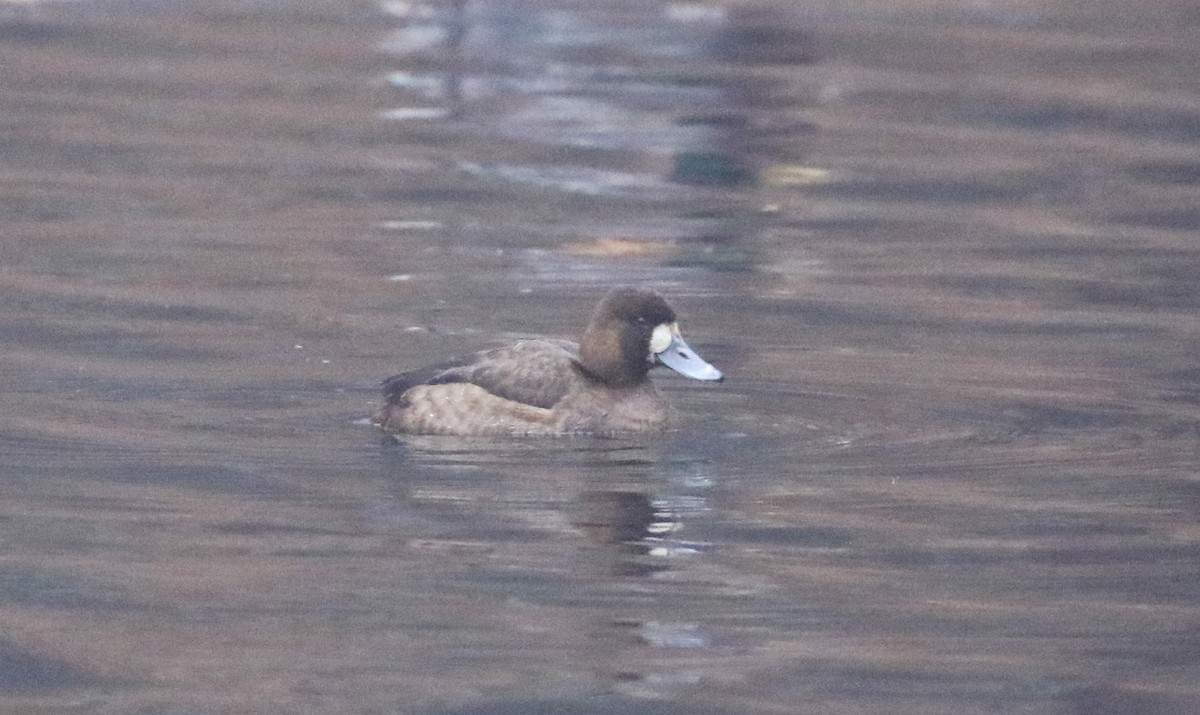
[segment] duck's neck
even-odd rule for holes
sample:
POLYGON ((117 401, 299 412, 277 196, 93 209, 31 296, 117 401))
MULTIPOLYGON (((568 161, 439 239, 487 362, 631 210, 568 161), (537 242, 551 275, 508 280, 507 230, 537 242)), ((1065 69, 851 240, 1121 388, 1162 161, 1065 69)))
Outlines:
POLYGON ((638 385, 647 381, 650 363, 636 354, 640 350, 636 345, 623 345, 621 330, 614 328, 590 328, 583 337, 580 344, 580 363, 584 371, 599 381, 611 386, 630 387, 638 385))

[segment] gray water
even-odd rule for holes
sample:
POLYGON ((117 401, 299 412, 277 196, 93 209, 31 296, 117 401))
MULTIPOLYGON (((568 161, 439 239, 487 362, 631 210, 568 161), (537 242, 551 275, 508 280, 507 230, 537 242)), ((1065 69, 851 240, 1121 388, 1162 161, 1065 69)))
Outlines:
POLYGON ((1200 47, 1194 2, 645 2, 641 0, 338 3, 166 1, 0 4, 0 382, 0 711, 18 713, 633 713, 1182 715, 1200 712, 1200 47), (529 334, 575 337, 595 301, 611 284, 651 284, 674 302, 691 345, 729 376, 718 386, 656 376, 684 417, 679 431, 644 438, 534 440, 390 439, 366 423, 385 375, 529 334))

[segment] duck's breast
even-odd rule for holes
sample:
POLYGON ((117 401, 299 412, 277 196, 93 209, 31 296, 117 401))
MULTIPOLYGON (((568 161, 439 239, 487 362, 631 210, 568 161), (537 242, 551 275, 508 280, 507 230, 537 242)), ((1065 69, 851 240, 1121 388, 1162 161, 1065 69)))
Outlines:
POLYGON ((560 432, 606 435, 635 432, 650 432, 662 430, 668 426, 671 415, 669 409, 651 383, 647 381, 636 386, 626 387, 615 387, 597 384, 567 395, 553 410, 555 424, 560 432))

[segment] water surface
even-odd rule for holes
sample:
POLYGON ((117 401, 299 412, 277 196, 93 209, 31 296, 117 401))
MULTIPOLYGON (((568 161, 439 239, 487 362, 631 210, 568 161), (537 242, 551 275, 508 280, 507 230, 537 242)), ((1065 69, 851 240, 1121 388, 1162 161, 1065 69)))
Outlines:
POLYGON ((6 408, 0 420, 0 709, 8 712, 169 713, 1003 713, 1184 715, 1200 704, 1200 322, 1200 17, 1187 1, 1016 4, 569 1, 249 3, 73 2, 0 7, 0 216, 0 369, 6 408), (649 283, 671 297, 691 344, 730 378, 718 386, 656 376, 684 423, 669 435, 611 440, 389 439, 366 424, 384 375, 528 334, 574 337, 598 296, 616 283, 649 283))

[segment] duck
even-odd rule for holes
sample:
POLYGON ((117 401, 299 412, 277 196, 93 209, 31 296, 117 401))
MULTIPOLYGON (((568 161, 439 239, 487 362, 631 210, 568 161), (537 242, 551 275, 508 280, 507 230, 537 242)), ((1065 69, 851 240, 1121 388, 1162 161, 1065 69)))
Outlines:
POLYGON ((697 355, 683 339, 674 310, 658 292, 646 288, 620 287, 610 290, 596 306, 579 342, 549 338, 530 339, 395 375, 383 381, 383 404, 372 420, 390 433, 458 436, 603 435, 660 431, 667 427, 671 413, 648 376, 653 368, 665 367, 685 377, 701 381, 722 381, 723 373, 697 355))

